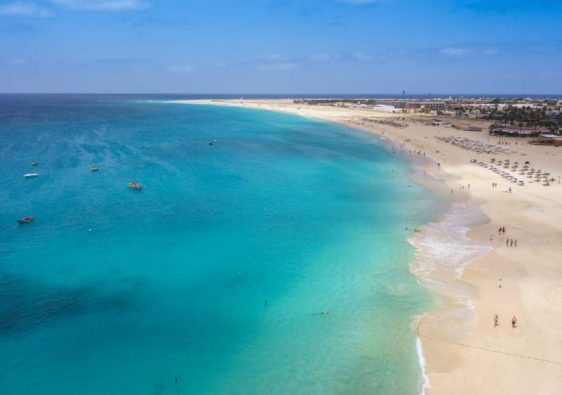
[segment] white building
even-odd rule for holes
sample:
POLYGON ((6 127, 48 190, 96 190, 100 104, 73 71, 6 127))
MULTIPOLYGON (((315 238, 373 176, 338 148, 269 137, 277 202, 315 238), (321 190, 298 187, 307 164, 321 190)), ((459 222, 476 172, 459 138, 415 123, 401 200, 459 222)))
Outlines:
POLYGON ((451 127, 452 127, 452 124, 448 122, 439 120, 433 120, 432 123, 433 126, 451 127))
POLYGON ((402 112, 402 109, 397 108, 394 106, 390 105, 386 105, 378 104, 380 105, 375 105, 373 108, 373 110, 379 112, 394 113, 398 113, 402 112))

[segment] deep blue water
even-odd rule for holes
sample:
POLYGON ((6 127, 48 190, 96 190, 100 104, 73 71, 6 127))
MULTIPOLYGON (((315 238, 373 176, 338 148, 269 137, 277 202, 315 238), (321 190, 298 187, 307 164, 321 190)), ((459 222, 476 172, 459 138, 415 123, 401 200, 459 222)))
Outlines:
POLYGON ((412 317, 428 308, 432 300, 407 270, 413 254, 404 231, 428 220, 436 198, 409 181, 410 164, 392 154, 374 137, 339 126, 288 115, 255 110, 145 102, 116 96, 23 96, 0 96, 0 385, 4 394, 417 394, 421 380, 415 349, 415 335, 409 327, 412 317), (34 214, 34 223, 18 225, 16 219, 34 214), (128 181, 143 183, 143 192, 128 189, 128 181), (23 179, 23 173, 41 173, 36 179, 23 179), (89 171, 92 165, 101 168, 96 174, 89 171))

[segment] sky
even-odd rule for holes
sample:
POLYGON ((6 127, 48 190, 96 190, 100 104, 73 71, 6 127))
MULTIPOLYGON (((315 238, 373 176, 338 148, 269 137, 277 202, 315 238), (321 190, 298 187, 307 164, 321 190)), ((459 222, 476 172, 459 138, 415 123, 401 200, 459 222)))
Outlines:
POLYGON ((196 0, 0 0, 0 93, 258 93, 269 94, 388 93, 489 94, 562 94, 562 0, 196 0))

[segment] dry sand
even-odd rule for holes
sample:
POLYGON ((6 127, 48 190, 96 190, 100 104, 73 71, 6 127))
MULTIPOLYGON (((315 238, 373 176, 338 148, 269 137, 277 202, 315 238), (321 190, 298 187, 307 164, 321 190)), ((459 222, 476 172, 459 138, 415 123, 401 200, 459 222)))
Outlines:
POLYGON ((469 151, 437 139, 441 136, 461 136, 495 145, 500 139, 489 136, 487 132, 470 132, 451 128, 428 126, 422 118, 399 114, 380 113, 367 109, 307 105, 287 100, 213 100, 194 103, 238 106, 288 112, 314 118, 341 123, 366 130, 404 147, 406 151, 423 151, 431 160, 425 162, 425 170, 445 182, 454 194, 468 194, 472 203, 477 205, 490 220, 471 228, 469 235, 474 242, 491 247, 490 252, 471 261, 459 280, 444 273, 434 273, 436 281, 449 284, 471 300, 474 310, 460 315, 449 314, 459 305, 453 294, 436 291, 443 303, 439 307, 422 317, 418 330, 427 363, 426 373, 430 381, 429 394, 562 394, 562 187, 558 180, 562 173, 562 148, 529 145, 524 139, 508 139, 512 153, 492 155, 469 151), (548 186, 526 181, 526 186, 513 185, 494 172, 469 162, 474 159, 488 163, 492 157, 522 162, 529 161, 533 167, 551 172, 557 181, 548 186), (518 239, 518 247, 506 247, 504 239, 518 239), (510 324, 513 315, 517 315, 518 325, 514 330, 510 324), (498 226, 506 226, 506 235, 498 235, 498 226), (405 127, 389 126, 388 121, 403 123, 405 127), (493 316, 499 315, 499 327, 494 327, 493 316), (496 182, 500 185, 493 190, 491 183, 496 182), (502 278, 502 288, 498 287, 498 278, 502 278), (513 193, 506 192, 510 186, 513 193))

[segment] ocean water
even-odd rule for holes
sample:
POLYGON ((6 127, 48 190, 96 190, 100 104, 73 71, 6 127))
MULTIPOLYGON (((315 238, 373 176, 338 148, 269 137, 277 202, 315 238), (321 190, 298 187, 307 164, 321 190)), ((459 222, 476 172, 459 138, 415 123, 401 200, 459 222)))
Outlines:
POLYGON ((411 165, 391 152, 373 136, 305 118, 256 110, 150 102, 129 97, 64 96, 0 96, 0 393, 4 394, 418 394, 422 385, 415 334, 410 328, 411 319, 431 307, 433 299, 408 271, 414 253, 405 230, 433 219, 436 197, 410 181, 411 165), (126 184, 133 180, 144 184, 141 192, 130 190, 126 184), (15 220, 34 214, 34 222, 20 226, 15 220), (22 178, 28 172, 41 173, 36 179, 22 178), (101 168, 96 174, 89 171, 92 165, 101 168))

